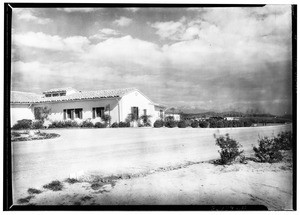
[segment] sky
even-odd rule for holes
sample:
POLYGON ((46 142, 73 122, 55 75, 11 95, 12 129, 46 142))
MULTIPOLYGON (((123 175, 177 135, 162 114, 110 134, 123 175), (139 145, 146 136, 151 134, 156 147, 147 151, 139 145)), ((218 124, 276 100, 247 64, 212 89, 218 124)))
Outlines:
POLYGON ((153 101, 167 106, 183 109, 226 111, 248 111, 252 109, 261 112, 276 114, 291 114, 292 74, 291 5, 268 5, 263 7, 248 8, 244 7, 192 8, 185 7, 175 8, 24 8, 14 8, 12 15, 12 51, 11 90, 39 93, 52 88, 71 87, 81 90, 97 90, 136 87, 153 101))

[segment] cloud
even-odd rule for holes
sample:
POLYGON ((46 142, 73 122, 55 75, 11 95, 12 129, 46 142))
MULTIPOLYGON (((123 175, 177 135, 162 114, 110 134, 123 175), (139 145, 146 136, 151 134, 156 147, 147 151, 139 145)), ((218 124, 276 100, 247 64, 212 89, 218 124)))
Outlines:
POLYGON ((180 33, 181 35, 184 29, 184 26, 182 22, 183 20, 182 21, 174 22, 175 21, 163 22, 157 22, 151 25, 153 28, 157 29, 156 34, 160 36, 163 39, 179 40, 180 38, 180 33))
POLYGON ((229 109, 256 106, 276 112, 290 106, 291 83, 291 13, 288 7, 281 7, 275 10, 269 7, 251 9, 246 8, 206 9, 200 11, 193 11, 193 16, 180 16, 174 20, 154 22, 146 27, 149 34, 149 40, 138 38, 136 34, 128 35, 111 28, 102 28, 95 34, 89 37, 79 36, 65 37, 38 32, 14 33, 12 38, 14 55, 21 56, 14 58, 13 89, 19 86, 33 86, 54 87, 50 84, 66 86, 76 83, 79 89, 104 88, 112 88, 136 86, 156 102, 160 102, 170 105, 184 104, 210 108, 229 109), (155 32, 161 40, 156 37, 151 38, 155 32))
POLYGON ((89 37, 89 39, 94 40, 104 40, 108 39, 112 37, 120 36, 121 34, 121 33, 113 29, 107 28, 103 28, 105 29, 100 29, 97 34, 95 34, 89 37))
POLYGON ((85 57, 85 59, 91 60, 105 64, 114 65, 121 68, 128 67, 132 68, 138 66, 150 66, 155 68, 161 64, 163 57, 159 47, 156 44, 138 39, 132 37, 128 35, 118 38, 111 38, 92 46, 89 52, 85 57))
POLYGON ((141 8, 136 8, 133 7, 129 8, 124 8, 124 9, 135 13, 135 12, 139 10, 141 8))
POLYGON ((57 8, 57 10, 62 11, 69 13, 79 12, 84 13, 94 12, 95 11, 102 10, 102 8, 57 8))
POLYGON ((132 19, 125 17, 120 17, 120 18, 114 21, 114 23, 122 27, 124 27, 130 25, 132 23, 132 19))
POLYGON ((26 32, 28 33, 21 34, 21 33, 13 35, 12 42, 12 44, 18 47, 22 46, 27 47, 42 49, 45 49, 55 51, 69 51, 82 52, 85 47, 89 45, 90 41, 85 37, 79 36, 75 36, 64 38, 61 37, 57 35, 52 36, 41 32, 26 32))
POLYGON ((22 20, 28 22, 32 22, 43 25, 47 24, 51 22, 52 22, 52 20, 48 18, 40 17, 31 9, 25 9, 15 8, 17 9, 13 9, 13 14, 15 15, 17 19, 22 20))

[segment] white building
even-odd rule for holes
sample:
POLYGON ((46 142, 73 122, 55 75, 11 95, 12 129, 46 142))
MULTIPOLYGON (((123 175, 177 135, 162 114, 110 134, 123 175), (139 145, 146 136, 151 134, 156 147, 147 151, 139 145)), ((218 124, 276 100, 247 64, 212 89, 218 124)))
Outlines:
POLYGON ((169 109, 165 110, 165 117, 166 117, 170 116, 174 118, 175 121, 180 121, 181 119, 181 114, 178 110, 174 110, 169 109))
POLYGON ((141 93, 138 89, 132 88, 110 90, 90 91, 81 91, 71 88, 62 88, 58 89, 53 89, 43 92, 43 95, 14 91, 11 92, 11 125, 14 125, 18 120, 25 119, 35 119, 35 109, 47 107, 50 111, 48 118, 51 121, 74 120, 81 120, 101 118, 105 114, 111 115, 111 123, 125 121, 129 114, 134 114, 138 118, 143 115, 150 115, 151 124, 153 125, 156 119, 164 118, 164 107, 151 101, 148 97, 141 93))

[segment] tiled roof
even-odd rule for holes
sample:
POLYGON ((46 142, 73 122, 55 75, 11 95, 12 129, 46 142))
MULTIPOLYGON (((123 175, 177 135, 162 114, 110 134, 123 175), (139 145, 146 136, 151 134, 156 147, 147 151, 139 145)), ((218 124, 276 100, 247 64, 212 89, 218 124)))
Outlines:
POLYGON ((126 88, 122 89, 105 90, 93 91, 85 91, 79 92, 64 96, 50 97, 44 97, 44 96, 32 93, 29 93, 14 91, 11 92, 11 103, 42 103, 47 102, 68 101, 73 101, 91 99, 111 98, 116 97, 121 97, 130 92, 137 90, 138 89, 132 88, 126 88))
POLYGON ((67 87, 65 88, 57 88, 48 90, 43 92, 44 94, 48 93, 63 92, 64 92, 72 90, 78 91, 77 90, 71 87, 67 87))
POLYGON ((40 101, 42 97, 42 95, 34 94, 36 93, 31 93, 16 91, 11 91, 11 103, 34 103, 40 101))

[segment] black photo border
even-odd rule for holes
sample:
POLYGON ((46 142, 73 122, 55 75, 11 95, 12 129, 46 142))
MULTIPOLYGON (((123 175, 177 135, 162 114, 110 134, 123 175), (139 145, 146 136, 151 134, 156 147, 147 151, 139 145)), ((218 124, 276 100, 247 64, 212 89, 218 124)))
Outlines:
MULTIPOLYGON (((3 211, 43 211, 47 210, 52 211, 111 211, 209 211, 213 210, 216 211, 220 210, 222 211, 235 210, 258 211, 267 210, 266 206, 258 205, 115 205, 111 206, 105 205, 75 206, 47 206, 29 205, 24 206, 20 205, 13 205, 12 190, 12 176, 11 147, 10 102, 11 76, 11 45, 12 13, 12 8, 62 8, 66 7, 70 8, 105 7, 117 7, 121 8, 126 7, 162 7, 167 8, 178 7, 176 8, 185 7, 261 7, 265 5, 261 4, 171 4, 151 4, 145 3, 141 4, 131 3, 48 3, 4 3, 4 101, 3 103, 4 113, 3 117, 4 121, 3 144, 3 211)), ((297 160, 296 154, 297 148, 297 97, 296 93, 297 85, 297 5, 291 5, 292 9, 292 96, 292 102, 293 126, 292 124, 294 149, 293 154, 293 210, 296 210, 296 194, 297 186, 296 188, 297 176, 296 178, 297 160)))

